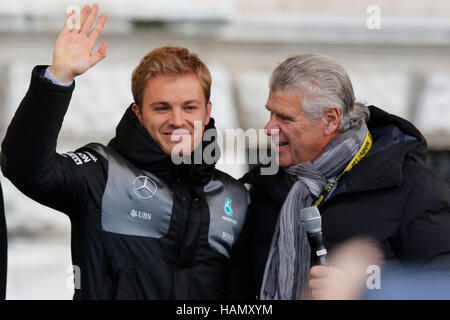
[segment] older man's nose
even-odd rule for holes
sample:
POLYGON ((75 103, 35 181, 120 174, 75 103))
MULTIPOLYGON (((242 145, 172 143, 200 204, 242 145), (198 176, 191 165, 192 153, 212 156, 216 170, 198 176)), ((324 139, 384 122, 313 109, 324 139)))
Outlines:
POLYGON ((276 122, 271 119, 266 125, 264 129, 265 129, 267 135, 271 135, 278 134, 279 130, 279 128, 276 122))

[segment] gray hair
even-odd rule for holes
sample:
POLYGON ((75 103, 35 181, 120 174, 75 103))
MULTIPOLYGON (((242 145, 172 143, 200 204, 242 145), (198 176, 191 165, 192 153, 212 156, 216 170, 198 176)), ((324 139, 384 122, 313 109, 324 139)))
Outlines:
POLYGON ((318 54, 305 54, 290 57, 280 64, 273 72, 270 79, 270 91, 297 89, 302 90, 303 96, 302 107, 312 121, 321 117, 326 109, 332 107, 338 107, 341 112, 341 119, 337 129, 343 132, 351 128, 358 127, 369 120, 369 109, 363 104, 355 101, 354 91, 349 77, 347 73, 341 65, 332 59, 318 54))

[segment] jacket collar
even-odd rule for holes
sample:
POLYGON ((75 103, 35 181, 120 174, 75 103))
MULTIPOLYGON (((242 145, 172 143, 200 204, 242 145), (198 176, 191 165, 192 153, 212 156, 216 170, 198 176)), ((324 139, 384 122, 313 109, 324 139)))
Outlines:
POLYGON ((373 138, 373 146, 367 155, 344 177, 341 180, 334 195, 351 192, 373 190, 390 187, 401 184, 404 180, 403 173, 403 165, 406 158, 410 158, 420 163, 424 163, 426 155, 426 141, 422 134, 409 122, 401 118, 386 112, 374 106, 369 106, 370 116, 370 120, 367 124, 373 138))
POLYGON ((271 198, 277 202, 281 205, 284 201, 290 189, 290 187, 285 177, 284 171, 280 169, 275 175, 261 175, 261 166, 259 165, 251 170, 243 176, 240 180, 243 183, 251 184, 253 188, 257 188, 267 194, 267 196, 271 198))
MULTIPOLYGON (((350 172, 339 181, 338 187, 332 196, 335 196, 339 194, 380 189, 399 185, 404 181, 403 172, 403 165, 404 161, 407 156, 407 152, 403 145, 394 145, 387 149, 377 153, 373 154, 368 153, 366 157, 361 160, 350 172)), ((411 142, 411 146, 419 144, 416 140, 415 142, 411 142)))

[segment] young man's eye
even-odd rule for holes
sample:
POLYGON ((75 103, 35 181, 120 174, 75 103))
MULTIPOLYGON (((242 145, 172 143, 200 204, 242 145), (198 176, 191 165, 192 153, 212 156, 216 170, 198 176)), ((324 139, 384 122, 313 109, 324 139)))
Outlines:
POLYGON ((185 109, 188 110, 195 110, 196 108, 196 106, 194 106, 188 105, 190 106, 186 106, 185 109))
POLYGON ((153 110, 158 111, 164 111, 168 110, 168 107, 160 106, 162 107, 157 107, 153 110))

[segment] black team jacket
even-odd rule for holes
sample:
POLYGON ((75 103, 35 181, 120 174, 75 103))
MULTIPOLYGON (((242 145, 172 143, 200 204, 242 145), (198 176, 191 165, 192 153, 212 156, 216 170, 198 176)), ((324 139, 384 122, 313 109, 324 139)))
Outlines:
MULTIPOLYGON (((248 273, 249 261, 246 218, 249 195, 242 184, 215 168, 214 164, 174 164, 139 123, 131 108, 127 109, 116 130, 116 135, 107 146, 95 143, 61 155, 55 151, 58 136, 75 84, 70 87, 56 86, 42 76, 46 66, 38 66, 33 69, 30 87, 11 122, 2 145, 1 167, 4 174, 15 186, 32 199, 67 214, 72 224, 72 259, 74 266, 75 291, 74 299, 235 299, 249 298, 248 273)), ((213 119, 206 129, 214 129, 213 119)))

